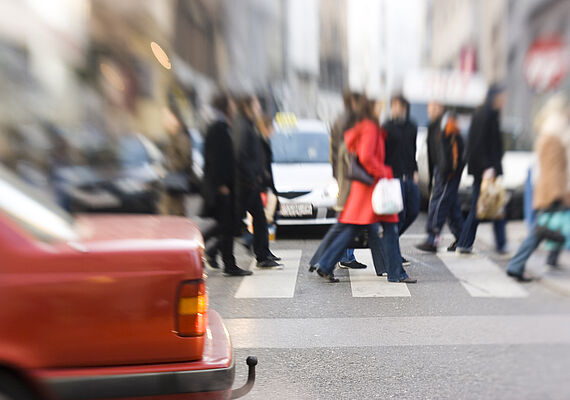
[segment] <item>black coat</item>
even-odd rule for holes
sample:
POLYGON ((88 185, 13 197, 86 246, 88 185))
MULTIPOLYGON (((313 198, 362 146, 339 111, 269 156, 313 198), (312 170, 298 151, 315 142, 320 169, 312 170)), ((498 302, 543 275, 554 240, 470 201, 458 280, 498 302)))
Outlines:
POLYGON ((235 164, 233 144, 230 127, 226 121, 219 120, 212 123, 207 130, 204 148, 204 156, 205 160, 204 175, 202 190, 202 194, 204 199, 204 216, 213 216, 218 202, 220 186, 226 186, 230 189, 232 201, 234 197, 235 175, 235 164))
POLYGON ((499 125, 499 113, 486 105, 477 109, 473 117, 469 133, 467 147, 466 158, 468 165, 468 173, 476 178, 481 178, 484 171, 489 168, 494 168, 497 176, 503 174, 502 165, 502 159, 504 152, 502 138, 499 125))
POLYGON ((258 189, 260 190, 263 182, 264 160, 263 151, 260 136, 257 132, 253 122, 244 116, 239 116, 234 122, 234 133, 235 137, 234 146, 236 162, 237 182, 239 186, 258 189))
POLYGON ((387 134, 386 145, 386 157, 385 164, 391 166, 394 174, 394 178, 400 178, 405 175, 409 177, 418 170, 416 159, 416 149, 417 127, 411 120, 390 120, 383 126, 387 134))

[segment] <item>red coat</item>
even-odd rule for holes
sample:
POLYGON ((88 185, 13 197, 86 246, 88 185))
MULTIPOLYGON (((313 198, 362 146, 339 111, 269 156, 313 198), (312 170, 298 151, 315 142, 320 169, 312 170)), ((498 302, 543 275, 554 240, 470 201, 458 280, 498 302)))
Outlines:
MULTIPOLYGON (((385 147, 386 133, 373 122, 367 119, 360 122, 351 129, 345 132, 345 140, 347 148, 351 153, 356 153, 361 164, 365 168, 367 172, 374 176, 376 181, 382 178, 393 178, 392 168, 384 164, 385 156, 385 147)), ((347 224, 365 225, 382 221, 385 222, 398 222, 398 215, 378 215, 374 213, 371 202, 374 186, 370 186, 354 180, 351 184, 350 194, 343 210, 339 217, 339 222, 347 224)))

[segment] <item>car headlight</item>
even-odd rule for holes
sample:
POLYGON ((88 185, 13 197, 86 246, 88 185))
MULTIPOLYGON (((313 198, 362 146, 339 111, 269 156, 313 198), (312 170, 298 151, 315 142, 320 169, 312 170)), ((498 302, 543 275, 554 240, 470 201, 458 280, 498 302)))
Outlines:
POLYGON ((335 182, 333 182, 326 187, 324 193, 326 197, 335 198, 337 198, 339 193, 339 188, 337 183, 335 182))

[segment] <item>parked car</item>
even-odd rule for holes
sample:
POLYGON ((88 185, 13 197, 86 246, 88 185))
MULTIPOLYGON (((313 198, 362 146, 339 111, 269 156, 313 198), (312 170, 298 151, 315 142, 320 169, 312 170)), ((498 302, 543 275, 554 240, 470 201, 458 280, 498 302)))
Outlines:
POLYGON ((160 151, 150 140, 139 134, 123 136, 107 149, 99 151, 110 153, 103 156, 87 156, 92 161, 85 165, 57 165, 52 168, 51 176, 57 191, 58 197, 68 210, 75 212, 104 212, 143 213, 156 214, 158 210, 158 203, 162 189, 161 180, 165 173, 164 160, 160 151))
POLYGON ((328 225, 336 222, 336 214, 333 208, 336 203, 338 192, 338 186, 332 174, 332 170, 329 160, 329 131, 323 122, 316 120, 298 120, 290 118, 293 123, 284 125, 276 123, 276 130, 271 140, 273 155, 273 162, 272 167, 277 194, 280 205, 276 221, 277 226, 290 225, 328 225))
POLYGON ((209 308, 203 264, 203 240, 197 227, 188 219, 177 217, 82 215, 74 218, 27 187, 4 168, 0 168, 0 314, 0 400, 66 400, 130 398, 225 399, 241 397, 248 392, 254 381, 256 359, 247 360, 250 370, 248 384, 232 392, 235 367, 229 335, 220 316, 209 308))

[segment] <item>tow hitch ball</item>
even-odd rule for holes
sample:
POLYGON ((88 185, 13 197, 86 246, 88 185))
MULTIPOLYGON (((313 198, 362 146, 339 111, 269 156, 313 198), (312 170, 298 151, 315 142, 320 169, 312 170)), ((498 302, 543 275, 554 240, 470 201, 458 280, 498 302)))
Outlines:
POLYGON ((240 388, 232 390, 230 399, 237 399, 246 395, 250 391, 253 386, 255 382, 255 368, 258 362, 257 358, 254 356, 250 356, 246 358, 246 362, 249 368, 248 371, 248 375, 247 382, 240 388))

